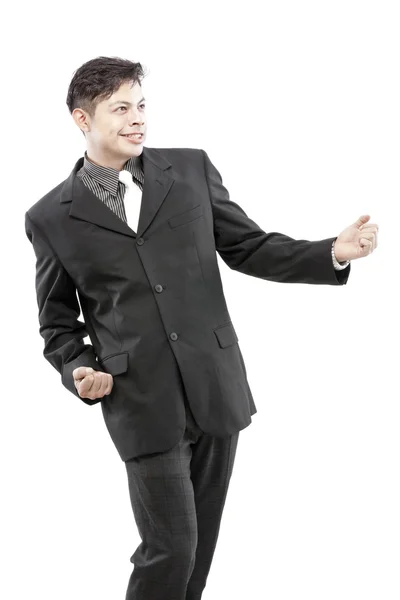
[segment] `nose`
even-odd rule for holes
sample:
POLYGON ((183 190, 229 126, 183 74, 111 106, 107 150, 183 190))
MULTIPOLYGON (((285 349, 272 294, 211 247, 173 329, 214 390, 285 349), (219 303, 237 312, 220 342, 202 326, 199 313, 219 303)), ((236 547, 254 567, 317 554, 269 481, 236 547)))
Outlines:
POLYGON ((130 125, 138 124, 143 125, 144 123, 141 116, 139 111, 132 108, 128 116, 128 121, 130 125))

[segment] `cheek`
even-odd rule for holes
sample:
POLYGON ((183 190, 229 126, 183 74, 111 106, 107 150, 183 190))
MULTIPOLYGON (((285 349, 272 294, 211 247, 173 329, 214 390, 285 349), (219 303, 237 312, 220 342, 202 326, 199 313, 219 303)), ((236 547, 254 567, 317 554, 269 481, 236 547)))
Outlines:
POLYGON ((108 127, 103 125, 99 124, 96 128, 95 132, 94 132, 96 140, 99 142, 104 142, 107 138, 109 134, 108 133, 108 127))
POLYGON ((109 141, 111 142, 115 140, 115 138, 119 136, 119 128, 118 128, 114 125, 107 124, 102 130, 101 135, 103 139, 105 142, 109 141))
POLYGON ((109 129, 109 135, 110 137, 114 137, 119 136, 122 131, 124 131, 124 129, 123 125, 120 121, 117 123, 113 122, 115 123, 110 124, 109 129))

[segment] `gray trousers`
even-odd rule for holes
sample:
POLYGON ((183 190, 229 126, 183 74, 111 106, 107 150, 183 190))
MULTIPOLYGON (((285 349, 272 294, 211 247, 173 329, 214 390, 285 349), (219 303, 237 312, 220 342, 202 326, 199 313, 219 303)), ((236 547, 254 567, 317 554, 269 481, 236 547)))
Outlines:
POLYGON ((187 402, 185 402, 187 418, 186 430, 180 442, 169 451, 141 456, 125 461, 132 507, 141 542, 129 560, 134 566, 129 582, 125 600, 200 600, 205 587, 216 545, 224 506, 236 452, 239 432, 221 439, 205 434, 196 423, 187 402))

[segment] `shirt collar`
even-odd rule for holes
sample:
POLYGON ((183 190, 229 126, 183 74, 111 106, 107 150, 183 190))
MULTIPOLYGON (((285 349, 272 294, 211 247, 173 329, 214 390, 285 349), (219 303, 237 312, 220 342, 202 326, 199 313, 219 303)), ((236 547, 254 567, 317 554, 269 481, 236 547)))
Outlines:
MULTIPOLYGON (((84 152, 84 161, 82 169, 85 173, 95 180, 113 195, 116 196, 117 194, 119 179, 119 171, 111 167, 100 166, 92 162, 87 155, 87 151, 84 152)), ((123 165, 123 170, 127 170, 136 177, 138 170, 143 174, 143 167, 142 154, 137 157, 133 156, 123 165)))

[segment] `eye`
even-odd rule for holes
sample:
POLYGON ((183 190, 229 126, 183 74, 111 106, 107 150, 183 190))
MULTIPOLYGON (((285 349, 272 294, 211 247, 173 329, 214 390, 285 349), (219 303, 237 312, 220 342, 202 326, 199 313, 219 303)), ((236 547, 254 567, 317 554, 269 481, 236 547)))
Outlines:
MULTIPOLYGON (((126 107, 125 106, 121 106, 117 108, 117 111, 121 109, 126 109, 126 107)), ((145 103, 143 103, 139 106, 145 108, 145 103)))

